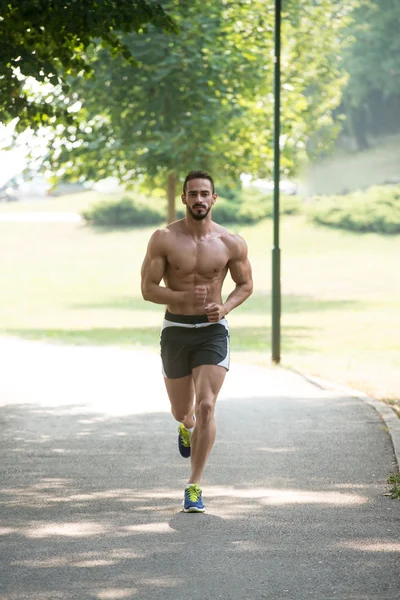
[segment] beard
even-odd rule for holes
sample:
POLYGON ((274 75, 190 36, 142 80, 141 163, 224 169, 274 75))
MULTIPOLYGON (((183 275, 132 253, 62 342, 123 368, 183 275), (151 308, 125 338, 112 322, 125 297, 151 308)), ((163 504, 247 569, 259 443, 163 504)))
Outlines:
POLYGON ((187 204, 187 209, 192 218, 199 221, 205 219, 209 213, 212 207, 212 205, 202 213, 198 213, 194 212, 192 208, 190 208, 187 204))

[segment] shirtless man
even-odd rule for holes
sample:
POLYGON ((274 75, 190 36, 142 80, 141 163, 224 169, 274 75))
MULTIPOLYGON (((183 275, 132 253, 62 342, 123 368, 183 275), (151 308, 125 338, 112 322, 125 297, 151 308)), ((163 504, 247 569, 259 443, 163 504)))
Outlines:
POLYGON ((186 216, 153 233, 148 245, 147 253, 142 266, 142 295, 145 300, 167 306, 161 334, 161 355, 166 388, 170 400, 172 414, 179 423, 178 432, 178 443, 181 456, 191 457, 191 472, 184 494, 184 512, 205 512, 199 484, 206 462, 214 443, 216 432, 214 409, 217 397, 229 367, 229 329, 225 316, 249 297, 252 292, 252 275, 245 241, 239 236, 233 234, 212 220, 212 208, 217 199, 212 177, 204 171, 191 171, 186 177, 183 188, 182 201, 186 208, 186 216), (228 270, 236 286, 223 303, 221 294, 223 282, 228 270), (166 287, 159 285, 162 279, 166 287))

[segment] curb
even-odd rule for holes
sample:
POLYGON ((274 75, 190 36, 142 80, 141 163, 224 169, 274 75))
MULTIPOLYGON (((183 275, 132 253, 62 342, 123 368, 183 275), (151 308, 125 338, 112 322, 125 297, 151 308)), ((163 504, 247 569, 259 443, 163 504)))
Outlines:
POLYGON ((377 400, 368 396, 364 392, 351 388, 337 384, 329 380, 322 378, 313 376, 294 369, 288 369, 299 375, 312 384, 322 389, 336 391, 361 400, 373 407, 383 420, 387 428, 391 438, 398 470, 400 471, 400 419, 396 411, 382 401, 377 400))

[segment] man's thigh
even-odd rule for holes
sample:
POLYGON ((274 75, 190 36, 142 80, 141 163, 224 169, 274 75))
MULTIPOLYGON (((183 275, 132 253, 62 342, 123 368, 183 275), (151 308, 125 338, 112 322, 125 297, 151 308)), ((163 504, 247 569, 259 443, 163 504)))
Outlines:
POLYGON ((172 408, 179 412, 183 412, 184 414, 188 414, 192 408, 194 403, 194 384, 192 375, 179 378, 173 379, 165 377, 164 379, 166 388, 172 408))
POLYGON ((215 402, 225 379, 227 370, 223 367, 218 365, 202 365, 193 369, 192 373, 196 399, 196 401, 204 401, 215 402))

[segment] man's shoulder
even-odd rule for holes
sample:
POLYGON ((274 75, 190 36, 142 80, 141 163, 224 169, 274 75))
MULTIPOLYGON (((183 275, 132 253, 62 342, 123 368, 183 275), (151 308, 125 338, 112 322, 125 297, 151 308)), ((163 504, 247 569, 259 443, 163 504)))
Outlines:
POLYGON ((155 230, 152 235, 152 239, 157 242, 167 241, 171 236, 179 232, 182 228, 181 221, 175 221, 167 225, 162 226, 155 230))
POLYGON ((240 235, 230 231, 222 226, 218 225, 218 229, 216 231, 219 233, 221 241, 222 241, 228 250, 230 255, 230 260, 237 260, 246 256, 247 256, 247 245, 244 239, 240 235))
POLYGON ((182 231, 184 227, 184 223, 185 219, 183 218, 172 222, 165 226, 164 229, 167 230, 172 233, 177 233, 182 232, 182 231))
POLYGON ((230 248, 235 249, 239 249, 247 247, 245 240, 238 234, 230 231, 222 226, 218 225, 218 231, 220 235, 222 241, 230 248))

